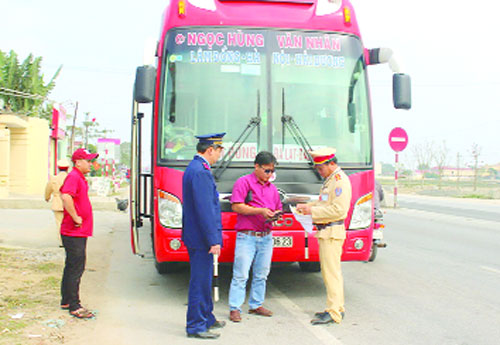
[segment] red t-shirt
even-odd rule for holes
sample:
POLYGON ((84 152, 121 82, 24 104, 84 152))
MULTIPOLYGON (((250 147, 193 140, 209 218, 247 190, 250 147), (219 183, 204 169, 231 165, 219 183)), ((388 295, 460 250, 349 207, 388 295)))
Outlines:
POLYGON ((68 194, 72 196, 76 212, 82 219, 82 224, 80 227, 76 227, 72 218, 65 208, 64 211, 64 215, 61 227, 61 234, 66 236, 79 237, 88 237, 93 235, 93 221, 92 208, 88 194, 88 183, 83 174, 75 167, 68 175, 60 189, 61 194, 68 194))

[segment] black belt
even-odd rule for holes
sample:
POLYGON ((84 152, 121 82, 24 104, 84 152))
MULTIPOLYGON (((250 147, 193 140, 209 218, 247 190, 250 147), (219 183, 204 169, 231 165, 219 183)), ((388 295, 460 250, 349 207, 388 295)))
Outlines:
POLYGON ((342 221, 337 221, 324 224, 313 224, 316 226, 317 230, 322 230, 328 227, 335 225, 343 225, 344 223, 343 219, 342 221))
POLYGON ((245 230, 241 230, 237 232, 239 233, 243 233, 251 236, 258 237, 264 237, 270 234, 272 232, 270 231, 261 231, 245 230))

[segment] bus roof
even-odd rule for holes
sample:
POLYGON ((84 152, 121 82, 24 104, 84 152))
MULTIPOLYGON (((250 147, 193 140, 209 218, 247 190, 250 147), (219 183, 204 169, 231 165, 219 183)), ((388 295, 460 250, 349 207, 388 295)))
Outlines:
POLYGON ((257 28, 274 28, 308 30, 330 31, 350 33, 360 37, 358 26, 352 4, 347 0, 213 0, 171 0, 164 13, 160 40, 159 53, 163 47, 163 39, 167 31, 174 27, 213 26, 257 28))

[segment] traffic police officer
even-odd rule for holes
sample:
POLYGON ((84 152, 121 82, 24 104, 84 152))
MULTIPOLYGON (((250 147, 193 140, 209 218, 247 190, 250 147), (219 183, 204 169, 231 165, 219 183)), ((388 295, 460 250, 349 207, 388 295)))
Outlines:
POLYGON ((212 134, 196 136, 199 141, 197 145, 197 153, 186 169, 183 176, 183 223, 182 240, 187 248, 190 260, 191 273, 188 296, 187 324, 186 328, 187 336, 202 339, 214 339, 219 337, 219 333, 214 333, 209 330, 224 327, 225 321, 217 321, 213 313, 213 305, 211 293, 213 270, 213 255, 219 255, 222 243, 222 235, 221 212, 218 193, 216 187, 214 178, 211 172, 211 166, 219 159, 222 149, 222 138, 226 133, 216 133, 212 134))
POLYGON ((46 186, 45 193, 45 199, 48 203, 52 195, 52 209, 55 217, 57 229, 55 233, 56 233, 56 237, 60 247, 62 247, 62 244, 60 231, 64 213, 63 202, 60 193, 60 189, 68 175, 68 171, 70 164, 68 160, 64 159, 57 160, 57 164, 59 172, 56 176, 51 176, 46 186))
POLYGON ((341 261, 342 247, 346 237, 344 221, 347 216, 350 205, 352 192, 350 180, 337 164, 336 152, 335 148, 322 148, 311 153, 316 169, 325 180, 321 188, 319 200, 305 204, 298 204, 296 208, 304 214, 312 215, 313 222, 318 230, 315 236, 318 237, 321 272, 327 292, 326 311, 317 313, 310 322, 314 325, 333 323, 340 323, 344 315, 344 302, 343 281, 341 269, 341 261))

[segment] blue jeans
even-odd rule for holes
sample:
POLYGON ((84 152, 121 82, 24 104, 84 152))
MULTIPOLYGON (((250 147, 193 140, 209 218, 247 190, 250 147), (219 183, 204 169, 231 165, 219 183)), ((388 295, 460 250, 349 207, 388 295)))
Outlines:
POLYGON ((235 253, 233 268, 233 275, 230 287, 229 296, 229 304, 230 310, 239 310, 241 313, 241 305, 245 302, 246 288, 246 284, 249 277, 249 270, 253 264, 253 274, 249 299, 249 305, 250 309, 255 309, 263 305, 265 297, 267 277, 270 271, 273 248, 273 242, 271 233, 264 237, 256 237, 238 232, 236 240, 235 253))

